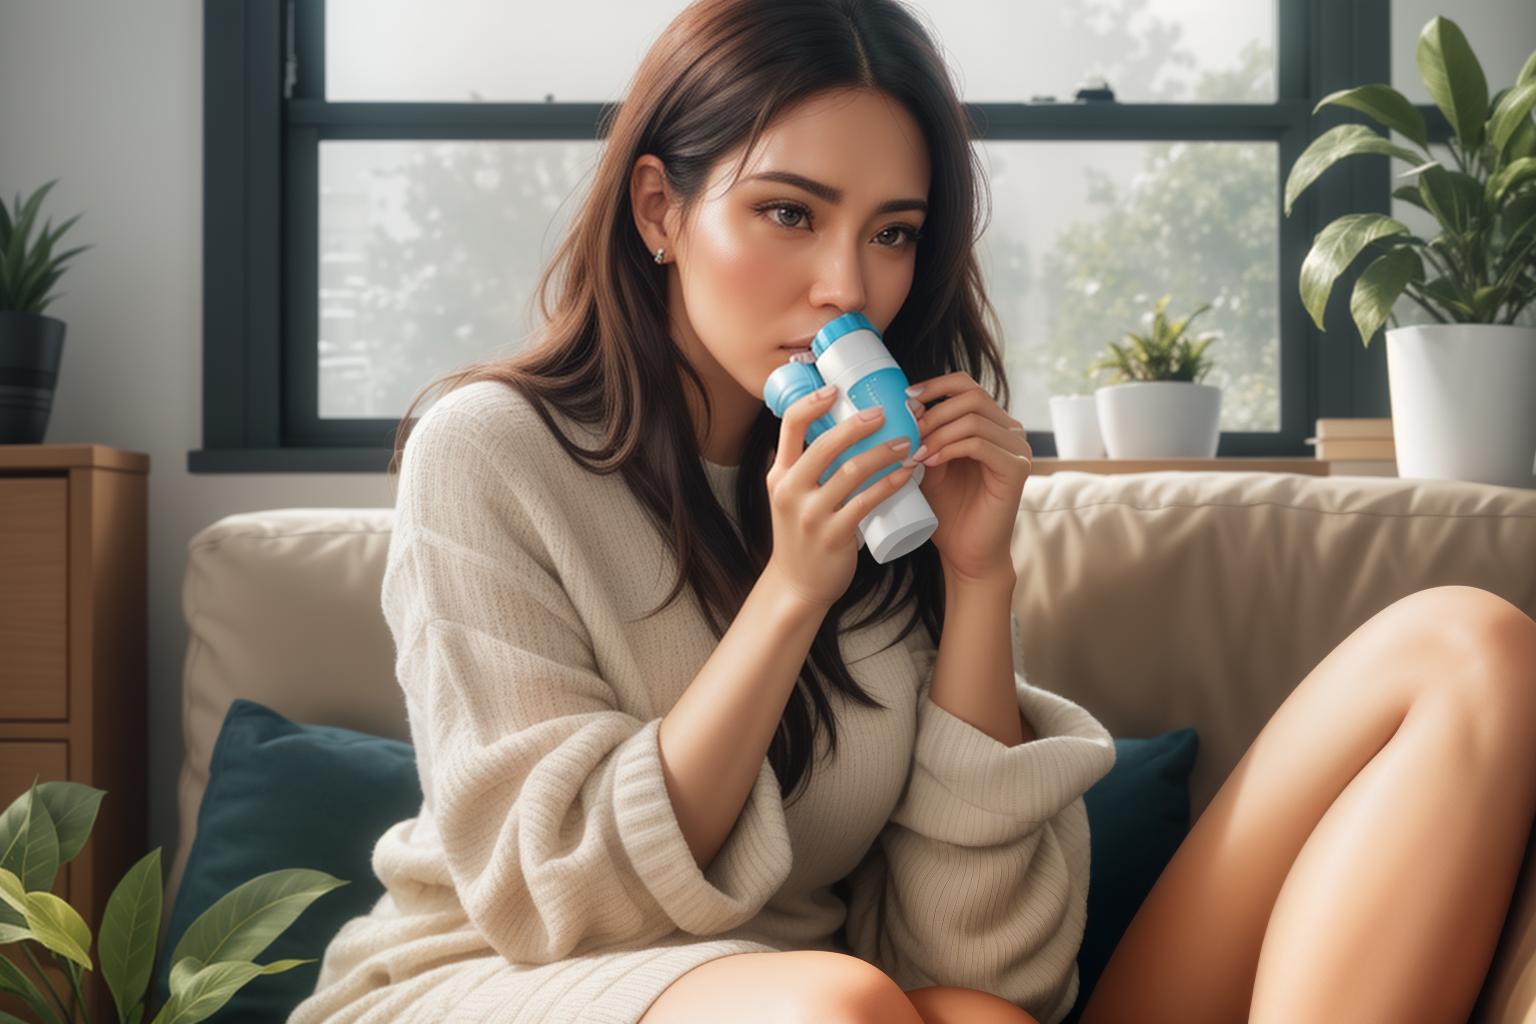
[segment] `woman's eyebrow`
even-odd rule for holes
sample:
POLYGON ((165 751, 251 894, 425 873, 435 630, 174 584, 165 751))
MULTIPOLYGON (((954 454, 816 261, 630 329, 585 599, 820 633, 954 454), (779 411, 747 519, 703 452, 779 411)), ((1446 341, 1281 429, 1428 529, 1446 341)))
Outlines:
MULTIPOLYGON (((805 190, 834 205, 839 204, 844 196, 843 190, 789 171, 766 171, 752 176, 745 180, 767 180, 791 185, 805 190)), ((876 208, 876 214, 906 210, 915 210, 926 213, 928 208, 925 200, 918 198, 888 200, 876 208)))

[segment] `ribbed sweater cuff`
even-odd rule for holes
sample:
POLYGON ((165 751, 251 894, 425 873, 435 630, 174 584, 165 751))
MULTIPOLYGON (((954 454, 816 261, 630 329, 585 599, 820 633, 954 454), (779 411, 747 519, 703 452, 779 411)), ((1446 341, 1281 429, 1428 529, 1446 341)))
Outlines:
POLYGON ((614 808, 619 836, 636 873, 671 920, 691 935, 713 935, 738 926, 754 916, 789 876, 792 852, 778 781, 766 757, 736 823, 705 872, 700 871, 682 833, 666 787, 660 757, 659 718, 650 720, 616 750, 614 808))
POLYGON ((1031 685, 1016 671, 1014 680, 1018 703, 1037 738, 1015 746, 1006 745, 933 702, 925 685, 920 702, 910 784, 891 820, 922 835, 966 846, 997 845, 1015 840, 1056 815, 1108 772, 1115 761, 1113 741, 1107 730, 1081 707, 1058 695, 1031 685))

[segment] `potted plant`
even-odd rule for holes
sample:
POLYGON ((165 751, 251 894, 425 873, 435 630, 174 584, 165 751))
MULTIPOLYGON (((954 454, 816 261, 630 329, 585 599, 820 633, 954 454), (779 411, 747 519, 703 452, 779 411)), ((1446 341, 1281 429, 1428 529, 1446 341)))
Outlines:
POLYGON ((1385 84, 1362 85, 1323 97, 1316 109, 1332 103, 1361 111, 1419 148, 1411 149, 1361 124, 1345 124, 1329 129, 1304 150, 1288 174, 1283 204, 1288 217, 1297 196, 1339 159, 1358 154, 1381 154, 1408 162, 1410 182, 1392 194, 1428 212, 1438 227, 1436 238, 1422 240, 1396 219, 1377 213, 1344 214, 1319 232, 1300 270, 1301 299, 1320 330, 1333 282, 1367 248, 1374 254, 1352 288, 1350 311, 1364 344, 1389 318, 1393 326, 1386 333, 1390 398, 1398 469, 1400 476, 1467 480, 1530 488, 1536 459, 1536 404, 1531 393, 1536 377, 1536 328, 1513 324, 1516 317, 1536 299, 1536 122, 1536 52, 1526 61, 1514 85, 1490 97, 1482 68, 1457 24, 1437 16, 1424 27, 1417 41, 1417 66, 1431 98, 1450 123, 1449 163, 1430 154, 1423 115, 1400 93, 1385 84), (1392 309, 1404 293, 1435 322, 1400 327, 1392 309))
MULTIPOLYGON (((262 874, 232 889, 189 925, 170 955, 169 998, 152 1018, 143 1002, 153 970, 161 912, 160 848, 156 848, 130 868, 109 896, 102 917, 97 954, 120 1024, 192 1024, 213 1015, 243 986, 259 976, 280 973, 314 960, 284 959, 260 965, 252 961, 320 895, 347 883, 322 871, 294 868, 262 874)), ((74 1022, 83 1008, 82 973, 93 969, 90 929, 79 913, 51 890, 55 875, 86 843, 105 791, 75 782, 35 782, 0 817, 0 944, 17 944, 37 975, 36 982, 8 958, 0 957, 0 990, 21 1000, 38 1024, 74 1022), (31 947, 40 946, 65 973, 72 999, 54 989, 31 947)), ((18 1020, 0 1011, 0 1021, 18 1020)))
POLYGON ((1202 354, 1219 336, 1211 333, 1194 339, 1184 336, 1193 319, 1210 308, 1209 304, 1172 323, 1165 313, 1172 296, 1164 295, 1155 303, 1148 335, 1127 332, 1128 348, 1110 341, 1111 356, 1091 366, 1089 371, 1117 370, 1113 382, 1094 391, 1099 424, 1109 458, 1214 457, 1219 442, 1220 388, 1199 382, 1213 366, 1202 354))
POLYGON ((43 224, 35 244, 31 237, 39 207, 56 180, 43 185, 23 203, 19 193, 10 212, 0 200, 0 444, 40 443, 45 435, 60 363, 66 323, 42 313, 54 297, 50 292, 62 274, 65 261, 92 246, 82 246, 54 255, 52 250, 66 230, 79 218, 78 213, 50 232, 51 219, 43 224))

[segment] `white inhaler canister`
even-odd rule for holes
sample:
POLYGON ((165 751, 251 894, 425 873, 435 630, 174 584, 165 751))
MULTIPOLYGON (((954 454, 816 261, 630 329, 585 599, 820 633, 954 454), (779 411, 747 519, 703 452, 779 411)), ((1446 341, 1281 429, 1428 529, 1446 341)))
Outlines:
MULTIPOLYGON (((904 393, 909 381, 884 344, 881 335, 861 312, 842 315, 823 326, 811 343, 814 366, 793 360, 773 372, 764 386, 765 401, 780 418, 794 401, 828 383, 838 388, 832 408, 808 427, 806 439, 808 444, 830 427, 868 407, 884 406, 886 416, 878 431, 851 444, 829 467, 819 482, 825 484, 844 462, 867 450, 905 436, 915 451, 922 439, 904 393)), ((858 533, 876 561, 883 564, 916 549, 929 539, 939 522, 919 488, 926 468, 918 463, 905 483, 860 520, 858 533)), ((871 474, 855 491, 856 495, 898 469, 900 464, 893 464, 871 474)))

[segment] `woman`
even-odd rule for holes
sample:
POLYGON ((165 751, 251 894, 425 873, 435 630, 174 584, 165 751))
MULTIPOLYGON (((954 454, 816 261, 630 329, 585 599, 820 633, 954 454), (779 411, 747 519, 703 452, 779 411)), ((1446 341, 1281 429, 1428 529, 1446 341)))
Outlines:
MULTIPOLYGON (((318 987, 291 1021, 926 1022, 1059 1022, 1074 1005, 1088 880, 1088 830, 1081 794, 1112 766, 1112 738, 1083 708, 1028 683, 1014 666, 1010 540, 1031 451, 1008 406, 992 316, 974 257, 979 184, 963 108, 934 45, 898 0, 702 0, 681 13, 648 52, 612 124, 590 191, 539 292, 565 271, 536 345, 458 374, 408 436, 383 594, 424 787, 423 811, 381 837, 372 864, 388 891, 371 913, 348 923, 327 948, 318 987), (806 447, 805 432, 832 399, 802 398, 778 421, 761 401, 765 377, 828 321, 855 309, 870 317, 915 385, 923 444, 916 453, 872 448, 820 483, 834 459, 880 423, 849 418, 806 447), (857 521, 914 470, 941 524, 927 545, 885 566, 860 553, 857 521), (899 462, 899 470, 855 497, 859 484, 899 462)), ((1470 588, 1435 588, 1384 609, 1320 663, 1262 731, 1158 881, 1087 1002, 1083 1021, 1464 1020, 1490 960, 1533 814, 1536 624, 1501 598, 1470 588)))

